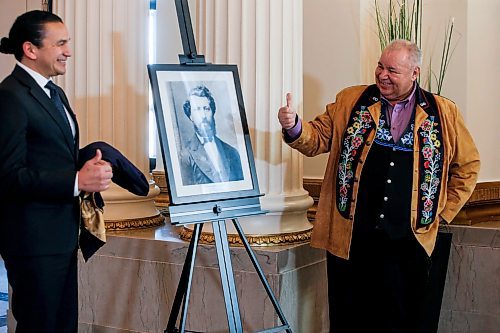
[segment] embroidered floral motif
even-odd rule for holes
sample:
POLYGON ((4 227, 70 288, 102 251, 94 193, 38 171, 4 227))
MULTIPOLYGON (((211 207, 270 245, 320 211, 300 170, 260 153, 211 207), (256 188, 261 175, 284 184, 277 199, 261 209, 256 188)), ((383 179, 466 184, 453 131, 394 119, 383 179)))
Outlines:
MULTIPOLYGON (((433 95, 417 87, 417 102, 424 110, 428 117, 417 129, 415 125, 415 115, 413 115, 409 125, 398 142, 394 144, 384 111, 381 114, 374 142, 381 145, 397 150, 418 152, 418 180, 419 184, 417 214, 417 228, 429 225, 436 218, 441 182, 443 175, 443 160, 444 152, 442 144, 441 123, 435 100, 433 95)), ((366 108, 379 100, 375 96, 379 96, 380 92, 376 86, 372 85, 365 90, 351 112, 341 145, 336 186, 337 194, 337 210, 343 218, 350 218, 351 199, 353 195, 354 172, 359 162, 360 153, 371 130, 375 129, 375 124, 366 108)))
POLYGON ((386 120, 385 112, 382 112, 381 116, 379 120, 379 124, 375 138, 375 142, 379 144, 387 147, 391 147, 397 150, 409 151, 413 151, 413 137, 414 119, 412 118, 410 123, 401 137, 400 141, 394 143, 390 128, 386 120))
POLYGON ((350 125, 347 129, 343 142, 343 148, 340 156, 338 178, 338 191, 339 195, 338 202, 338 207, 339 211, 344 212, 346 211, 352 180, 354 176, 353 164, 355 165, 354 160, 358 153, 359 149, 363 146, 367 129, 371 127, 373 122, 371 115, 365 106, 361 106, 359 111, 355 111, 353 116, 352 116, 350 125))
POLYGON ((400 140, 401 140, 402 144, 403 144, 406 146, 413 146, 414 139, 414 135, 413 133, 414 129, 414 125, 413 122, 410 126, 410 130, 403 135, 400 140))
POLYGON ((382 116, 379 121, 379 128, 376 133, 376 140, 387 141, 387 142, 392 140, 392 136, 388 127, 387 125, 386 127, 386 121, 385 121, 382 116))
POLYGON ((433 221, 433 217, 435 197, 439 187, 440 181, 441 150, 440 152, 441 143, 439 137, 438 123, 433 120, 436 118, 432 115, 421 124, 419 133, 422 138, 421 149, 423 161, 423 179, 420 186, 420 190, 422 191, 421 199, 423 202, 423 208, 421 212, 420 224, 427 225, 433 221))

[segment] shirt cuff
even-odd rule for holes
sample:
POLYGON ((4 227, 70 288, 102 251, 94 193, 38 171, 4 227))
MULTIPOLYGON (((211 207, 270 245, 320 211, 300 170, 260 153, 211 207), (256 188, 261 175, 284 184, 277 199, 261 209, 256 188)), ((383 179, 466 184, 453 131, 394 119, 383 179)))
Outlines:
POLYGON ((74 186, 74 197, 77 197, 80 193, 79 189, 78 188, 78 177, 79 173, 77 172, 76 174, 74 186))
POLYGON ((286 143, 287 142, 291 142, 295 141, 298 137, 300 137, 302 130, 302 123, 300 118, 296 114, 296 119, 295 124, 292 128, 284 130, 283 131, 286 143))

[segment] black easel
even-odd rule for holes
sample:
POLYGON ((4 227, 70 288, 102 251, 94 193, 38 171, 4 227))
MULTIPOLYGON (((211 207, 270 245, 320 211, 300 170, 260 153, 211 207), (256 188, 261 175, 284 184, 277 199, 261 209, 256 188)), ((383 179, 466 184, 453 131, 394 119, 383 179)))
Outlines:
MULTIPOLYGON (((231 219, 242 242, 282 324, 282 325, 260 331, 269 333, 285 331, 289 333, 293 333, 273 293, 251 247, 248 242, 238 221, 238 217, 265 214, 266 212, 261 210, 258 196, 226 200, 219 202, 207 202, 169 206, 170 219, 172 224, 195 224, 185 261, 165 332, 166 333, 176 333, 193 332, 185 330, 189 299, 196 256, 196 252, 204 222, 211 221, 214 235, 222 287, 229 329, 229 333, 243 333, 243 328, 235 285, 234 277, 230 254, 226 225, 226 219, 231 219), (179 329, 176 326, 179 316, 180 311, 179 329)), ((176 7, 184 53, 178 57, 181 65, 206 65, 204 56, 197 53, 187 0, 175 0, 176 7)))
POLYGON ((206 64, 204 56, 197 54, 194 36, 190 14, 188 5, 187 0, 175 0, 176 9, 183 48, 184 54, 179 55, 180 64, 184 64, 188 65, 197 64, 202 65, 206 64))
MULTIPOLYGON (((225 220, 215 220, 212 224, 214 235, 220 274, 228 323, 228 328, 230 333, 243 333, 243 328, 239 308, 231 260, 225 220)), ((185 330, 187 313, 193 273, 196 256, 196 251, 204 222, 194 223, 194 229, 176 293, 167 325, 165 333, 175 333, 194 332, 185 330), (181 310, 181 315, 178 328, 175 327, 181 310)), ((276 298, 272 291, 252 249, 247 240, 239 223, 237 218, 231 219, 259 277, 259 278, 265 289, 282 324, 282 325, 268 329, 263 330, 258 332, 264 333, 279 332, 284 331, 288 333, 292 332, 276 298)), ((261 211, 255 214, 261 214, 266 213, 261 211)))
POLYGON ((47 11, 51 13, 53 13, 53 1, 51 0, 47 0, 43 2, 42 5, 46 6, 45 9, 47 11))

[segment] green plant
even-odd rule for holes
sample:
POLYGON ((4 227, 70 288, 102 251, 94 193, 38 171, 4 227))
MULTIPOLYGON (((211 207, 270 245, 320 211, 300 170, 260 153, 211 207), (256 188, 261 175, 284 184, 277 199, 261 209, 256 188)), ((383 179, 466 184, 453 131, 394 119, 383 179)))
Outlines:
MULTIPOLYGON (((440 96, 445 75, 447 71, 449 63, 455 47, 453 47, 450 54, 450 48, 452 39, 454 24, 454 19, 451 20, 445 32, 443 47, 442 52, 440 65, 439 76, 436 76, 433 72, 433 75, 437 81, 437 88, 436 93, 440 96)), ((429 91, 431 88, 431 81, 429 77, 429 91)))
MULTIPOLYGON (((411 41, 415 43, 421 48, 422 36, 422 18, 423 12, 422 0, 415 0, 411 2, 405 0, 399 1, 389 0, 388 7, 384 15, 378 0, 375 0, 375 11, 380 47, 382 51, 393 39, 403 39, 411 41)), ((429 57, 429 65, 427 81, 427 89, 432 92, 433 77, 437 83, 436 94, 440 95, 450 60, 455 47, 451 48, 454 24, 454 20, 452 18, 445 31, 443 46, 438 75, 432 69, 432 59, 429 57)))
POLYGON ((415 42, 420 48, 421 22, 422 8, 420 0, 415 0, 410 8, 408 1, 404 0, 400 3, 396 1, 389 0, 389 3, 387 13, 387 17, 384 16, 379 6, 379 2, 375 0, 375 6, 378 34, 381 50, 383 50, 390 41, 397 39, 403 39, 415 42))

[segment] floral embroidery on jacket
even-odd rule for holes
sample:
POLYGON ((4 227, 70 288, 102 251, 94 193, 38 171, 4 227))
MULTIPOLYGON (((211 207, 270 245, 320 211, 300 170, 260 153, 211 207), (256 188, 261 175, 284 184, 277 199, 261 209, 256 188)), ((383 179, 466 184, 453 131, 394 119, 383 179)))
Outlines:
POLYGON ((410 130, 403 135, 400 139, 403 145, 408 146, 413 146, 414 138, 414 133, 413 135, 414 128, 414 124, 413 122, 410 126, 410 130))
POLYGON ((379 128, 376 133, 376 137, 375 140, 386 141, 384 142, 389 142, 392 140, 392 136, 390 130, 386 124, 386 120, 381 117, 379 121, 379 128))
POLYGON ((393 142, 389 127, 384 112, 381 113, 377 129, 367 107, 377 102, 380 92, 376 86, 372 85, 365 90, 352 110, 341 144, 341 150, 339 158, 336 187, 337 209, 344 218, 350 218, 350 211, 353 194, 354 173, 357 168, 360 156, 367 138, 372 129, 376 129, 375 140, 378 144, 391 147, 396 150, 413 151, 418 143, 418 189, 417 228, 425 227, 434 221, 436 217, 443 169, 443 152, 441 126, 438 109, 433 94, 417 87, 417 102, 424 110, 429 117, 416 129, 414 116, 398 143, 393 142))
POLYGON ((366 106, 361 106, 359 111, 354 111, 354 114, 351 118, 350 123, 346 130, 338 168, 338 183, 337 185, 339 198, 337 202, 339 211, 345 212, 347 208, 347 203, 352 194, 350 193, 352 190, 351 185, 354 174, 355 165, 356 165, 359 158, 359 152, 365 142, 367 131, 369 128, 373 126, 373 120, 366 106))
POLYGON ((420 136, 422 137, 421 150, 423 162, 423 173, 421 172, 423 178, 420 185, 421 195, 421 199, 423 202, 423 208, 421 212, 420 224, 427 225, 433 221, 434 203, 438 201, 435 200, 435 195, 438 191, 440 182, 441 172, 441 153, 440 149, 441 145, 439 130, 437 129, 438 123, 434 121, 435 117, 431 116, 424 121, 420 127, 420 136))
POLYGON ((396 150, 411 151, 413 150, 413 138, 414 120, 413 116, 410 123, 407 127, 400 140, 396 143, 394 143, 390 128, 386 119, 385 112, 382 112, 379 121, 379 125, 376 134, 375 140, 378 144, 396 149, 396 150))

